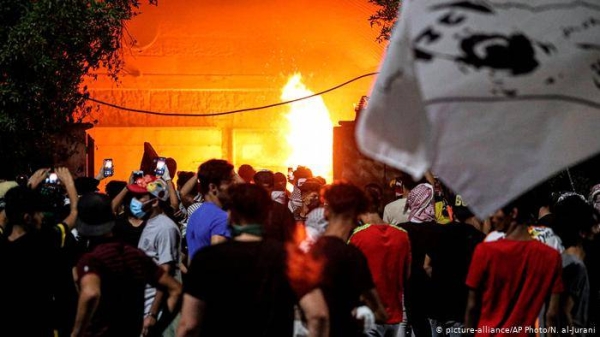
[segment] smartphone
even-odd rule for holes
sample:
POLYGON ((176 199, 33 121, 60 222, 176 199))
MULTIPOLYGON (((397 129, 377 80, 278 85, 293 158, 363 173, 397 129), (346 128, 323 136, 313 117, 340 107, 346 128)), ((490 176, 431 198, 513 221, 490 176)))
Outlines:
POLYGON ((47 179, 46 177, 45 183, 53 185, 55 185, 59 183, 59 180, 57 174, 53 172, 51 172, 50 174, 49 172, 47 179))
POLYGON ((160 176, 164 175, 165 171, 166 162, 166 158, 164 157, 159 157, 157 160, 156 164, 155 173, 156 176, 160 176))
POLYGON ((109 177, 114 175, 114 171, 113 160, 109 158, 105 159, 104 158, 103 167, 103 173, 104 177, 109 177))
POLYGON ((144 171, 138 170, 132 172, 134 182, 138 180, 137 179, 143 178, 144 174, 144 171))

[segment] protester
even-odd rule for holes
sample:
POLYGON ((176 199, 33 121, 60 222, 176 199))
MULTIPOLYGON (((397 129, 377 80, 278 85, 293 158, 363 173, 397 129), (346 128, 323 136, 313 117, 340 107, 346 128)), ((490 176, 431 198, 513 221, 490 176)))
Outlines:
MULTIPOLYGON (((562 254, 562 274, 564 286, 564 293, 561 299, 561 311, 560 328, 574 327, 580 329, 590 328, 589 314, 591 298, 590 285, 587 268, 584 263, 586 252, 584 248, 584 242, 593 238, 595 229, 598 225, 598 220, 594 215, 594 208, 578 195, 571 195, 558 202, 554 207, 556 232, 561 238, 565 248, 562 254)), ((587 335, 578 331, 572 335, 579 336, 587 335)))
POLYGON ((397 177, 395 180, 397 181, 394 185, 401 185, 402 191, 402 197, 400 197, 394 201, 388 204, 384 208, 383 219, 385 223, 388 223, 394 225, 399 225, 397 224, 408 222, 409 212, 408 206, 406 205, 407 197, 412 189, 420 183, 424 183, 426 181, 423 179, 418 182, 416 182, 409 176, 405 174, 397 177))
POLYGON ((104 194, 92 193, 83 196, 79 202, 77 228, 80 235, 93 240, 97 243, 92 251, 84 255, 78 262, 76 278, 80 291, 77 315, 71 336, 141 336, 144 317, 144 300, 146 284, 165 289, 168 295, 164 315, 165 322, 170 321, 179 309, 181 285, 141 250, 115 239, 112 233, 115 221, 110 198, 104 194))
MULTIPOLYGON (((595 327, 600 326, 600 241, 599 237, 600 231, 600 225, 593 228, 593 233, 588 239, 583 241, 583 245, 585 253, 585 257, 584 262, 587 269, 590 285, 589 323, 590 326, 595 327)), ((594 207, 595 211, 594 215, 598 224, 600 224, 600 197, 595 195, 600 195, 600 184, 597 185, 594 185, 590 191, 590 199, 587 201, 594 207)))
POLYGON ((292 184, 293 188, 292 192, 289 198, 288 206, 291 212, 295 212, 299 208, 302 206, 301 190, 300 189, 301 185, 308 179, 313 177, 312 171, 308 167, 302 166, 298 166, 295 170, 288 175, 288 181, 292 184))
POLYGON ((287 189, 287 178, 283 173, 279 172, 274 172, 274 183, 273 190, 271 194, 271 198, 277 202, 287 206, 289 199, 289 192, 287 189))
POLYGON ((431 280, 426 274, 423 267, 426 253, 436 245, 438 236, 439 226, 436 222, 434 203, 434 190, 431 184, 421 183, 411 190, 407 198, 407 206, 409 210, 409 221, 398 225, 401 228, 407 231, 410 239, 412 256, 411 271, 411 277, 406 286, 405 295, 405 304, 408 321, 412 330, 417 337, 424 336, 431 336, 431 328, 429 320, 432 300, 431 280))
POLYGON ((67 193, 69 202, 69 213, 58 224, 45 219, 44 212, 48 210, 44 198, 38 191, 38 187, 42 188, 43 183, 50 173, 50 169, 40 169, 31 176, 27 187, 14 187, 7 191, 4 198, 7 223, 4 238, 0 239, 0 268, 5 271, 0 279, 0 336, 53 336, 57 334, 64 336, 69 325, 73 323, 75 308, 73 284, 67 281, 71 276, 72 263, 73 258, 69 251, 70 232, 76 223, 78 198, 73 179, 68 169, 62 167, 55 170, 56 175, 67 193))
POLYGON ((533 239, 528 232, 526 224, 532 220, 531 202, 528 193, 497 211, 491 218, 496 229, 506 233, 506 237, 500 240, 478 245, 473 256, 466 283, 469 289, 465 321, 465 328, 485 328, 484 332, 476 335, 487 336, 493 335, 490 329, 509 329, 515 327, 523 327, 514 335, 525 336, 535 327, 535 321, 545 301, 549 299, 546 312, 547 326, 556 326, 560 308, 560 295, 563 291, 561 257, 557 251, 533 239))
MULTIPOLYGON (((132 213, 130 205, 133 197, 132 192, 127 192, 123 199, 123 204, 117 208, 116 215, 115 224, 113 231, 115 238, 134 247, 138 247, 139 243, 139 240, 146 225, 146 219, 137 217, 132 213)), ((106 189, 107 195, 113 200, 123 189, 127 190, 125 186, 129 185, 124 181, 112 181, 107 184, 106 189), (119 193, 115 193, 118 189, 119 193)))
POLYGON ((233 237, 232 241, 204 248, 195 254, 190 265, 188 278, 184 288, 185 292, 181 320, 178 330, 178 336, 198 336, 201 331, 202 336, 292 336, 294 313, 294 304, 298 301, 307 319, 310 336, 327 336, 328 324, 327 308, 321 291, 314 286, 303 289, 300 293, 294 293, 294 283, 303 281, 290 279, 288 257, 282 243, 276 240, 263 239, 264 224, 267 219, 272 202, 268 193, 259 186, 247 184, 238 184, 228 188, 225 204, 228 209, 233 237))
POLYGON ((379 214, 382 196, 381 189, 376 185, 367 185, 364 190, 369 201, 369 205, 366 212, 360 215, 360 220, 365 224, 355 229, 348 242, 357 247, 366 257, 377 291, 386 310, 388 318, 383 324, 377 324, 365 334, 374 337, 396 336, 403 318, 403 301, 404 287, 410 275, 411 257, 411 250, 408 235, 403 229, 385 223, 379 214))
POLYGON ((313 210, 321 206, 320 195, 320 191, 323 185, 321 181, 315 178, 308 178, 300 184, 299 188, 301 193, 300 195, 301 201, 301 205, 293 211, 294 220, 302 222, 306 221, 308 214, 313 210))
MULTIPOLYGON (((286 206, 273 200, 271 206, 268 219, 265 224, 265 228, 264 238, 270 238, 278 240, 282 242, 289 242, 293 240, 293 237, 296 232, 296 223, 292 214, 286 206)), ((253 180, 257 185, 263 187, 271 196, 274 188, 274 176, 273 172, 266 170, 261 170, 255 174, 253 180)))
POLYGON ((434 177, 434 202, 436 218, 436 222, 440 224, 447 224, 453 221, 452 205, 447 201, 452 198, 451 194, 447 187, 436 177, 434 177))
POLYGON ((374 312, 377 323, 385 323, 387 319, 387 314, 378 296, 369 268, 367 260, 362 252, 357 248, 346 243, 358 223, 358 216, 367 210, 367 200, 363 192, 357 187, 348 183, 338 182, 329 186, 324 192, 325 208, 325 216, 329 223, 323 235, 315 243, 312 247, 310 253, 317 259, 323 258, 325 261, 320 288, 322 289, 329 309, 331 323, 330 336, 335 337, 342 337, 361 336, 363 332, 363 326, 352 315, 353 310, 361 305, 360 298, 374 312))
POLYGON ((4 235, 5 227, 7 224, 7 220, 6 215, 4 210, 6 204, 4 199, 6 192, 14 187, 19 186, 17 182, 13 181, 5 181, 0 183, 0 241, 4 235))
POLYGON ((186 237, 188 249, 188 261, 191 261, 195 253, 201 249, 208 246, 224 242, 232 236, 227 225, 227 214, 222 208, 225 195, 225 191, 230 185, 241 182, 241 178, 235 173, 233 165, 224 160, 210 159, 199 166, 197 176, 200 181, 200 191, 203 196, 204 202, 191 216, 188 223, 186 237))
POLYGON ((256 171, 251 165, 247 164, 242 164, 238 169, 238 174, 239 176, 244 182, 249 183, 254 183, 254 182, 253 178, 256 173, 256 171))
POLYGON ((595 184, 591 189, 589 195, 589 202, 596 210, 600 211, 600 184, 595 184))
POLYGON ((474 250, 477 245, 482 242, 485 236, 482 231, 482 222, 477 219, 469 209, 467 203, 457 194, 453 204, 453 213, 455 221, 440 227, 438 239, 435 245, 431 246, 427 252, 424 264, 425 271, 431 279, 432 302, 430 313, 432 332, 432 336, 462 336, 461 331, 446 333, 447 329, 464 327, 464 315, 467 302, 468 289, 465 283, 474 250))
MULTIPOLYGON (((145 252, 167 274, 181 280, 179 265, 181 260, 181 234, 177 224, 165 214, 165 210, 170 207, 169 202, 169 190, 166 182, 154 176, 148 175, 133 182, 126 187, 134 196, 131 201, 130 208, 135 217, 145 220, 146 224, 139 239, 138 248, 145 252)), ((164 315, 167 298, 162 290, 148 285, 145 292, 143 335, 155 336, 161 334, 167 326, 166 322, 173 318, 164 315)))

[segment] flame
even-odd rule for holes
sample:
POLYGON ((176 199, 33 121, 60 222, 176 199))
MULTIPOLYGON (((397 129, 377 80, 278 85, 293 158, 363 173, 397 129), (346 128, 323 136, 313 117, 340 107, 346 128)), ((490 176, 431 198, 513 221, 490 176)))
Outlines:
POLYGON ((322 281, 323 268, 325 267, 325 257, 313 254, 309 251, 304 250, 299 246, 306 240, 307 236, 304 224, 298 223, 295 227, 292 239, 284 244, 287 253, 286 258, 286 273, 293 289, 297 293, 304 294, 313 289, 322 281))
MULTIPOLYGON (((323 100, 319 95, 312 98, 296 102, 290 104, 290 110, 286 117, 289 123, 289 130, 286 136, 291 152, 286 162, 287 167, 306 166, 310 168, 315 176, 322 176, 330 183, 332 179, 332 163, 333 125, 329 112, 323 100)), ((301 74, 295 73, 288 81, 282 91, 281 99, 286 101, 315 94, 302 83, 301 74)))

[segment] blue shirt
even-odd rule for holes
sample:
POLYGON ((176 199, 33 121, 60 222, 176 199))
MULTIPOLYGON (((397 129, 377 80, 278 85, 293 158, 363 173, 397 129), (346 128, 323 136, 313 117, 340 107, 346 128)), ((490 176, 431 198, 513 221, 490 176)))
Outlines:
POLYGON ((186 233, 186 239, 188 247, 188 255, 191 259, 196 252, 205 247, 210 246, 211 242, 211 237, 215 235, 223 236, 229 238, 231 237, 227 219, 227 213, 213 203, 209 202, 204 202, 192 215, 188 222, 186 233))

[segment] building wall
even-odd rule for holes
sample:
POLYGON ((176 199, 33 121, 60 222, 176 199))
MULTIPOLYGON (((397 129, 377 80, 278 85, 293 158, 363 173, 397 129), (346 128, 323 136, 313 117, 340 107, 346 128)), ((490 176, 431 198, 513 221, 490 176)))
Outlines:
MULTIPOLYGON (((122 106, 153 111, 204 114, 265 105, 280 102, 281 90, 291 75, 300 72, 307 87, 314 92, 324 90, 363 74, 376 71, 383 54, 384 46, 376 42, 377 27, 371 28, 367 19, 375 10, 366 0, 268 0, 264 1, 248 0, 225 1, 219 0, 169 0, 159 2, 159 6, 141 5, 141 14, 129 23, 124 41, 130 45, 123 50, 125 65, 119 84, 114 83, 100 70, 97 81, 87 83, 92 97, 122 106)), ((172 152, 181 169, 194 170, 199 162, 209 155, 229 159, 237 166, 243 163, 285 170, 281 158, 285 156, 285 120, 286 106, 219 117, 176 117, 141 114, 101 106, 89 119, 97 124, 89 133, 95 138, 98 162, 104 156, 119 157, 114 164, 126 166, 138 161, 145 141, 149 141, 159 151, 172 152)), ((322 96, 334 122, 354 119, 354 105, 361 96, 367 94, 374 80, 369 77, 322 96)))

